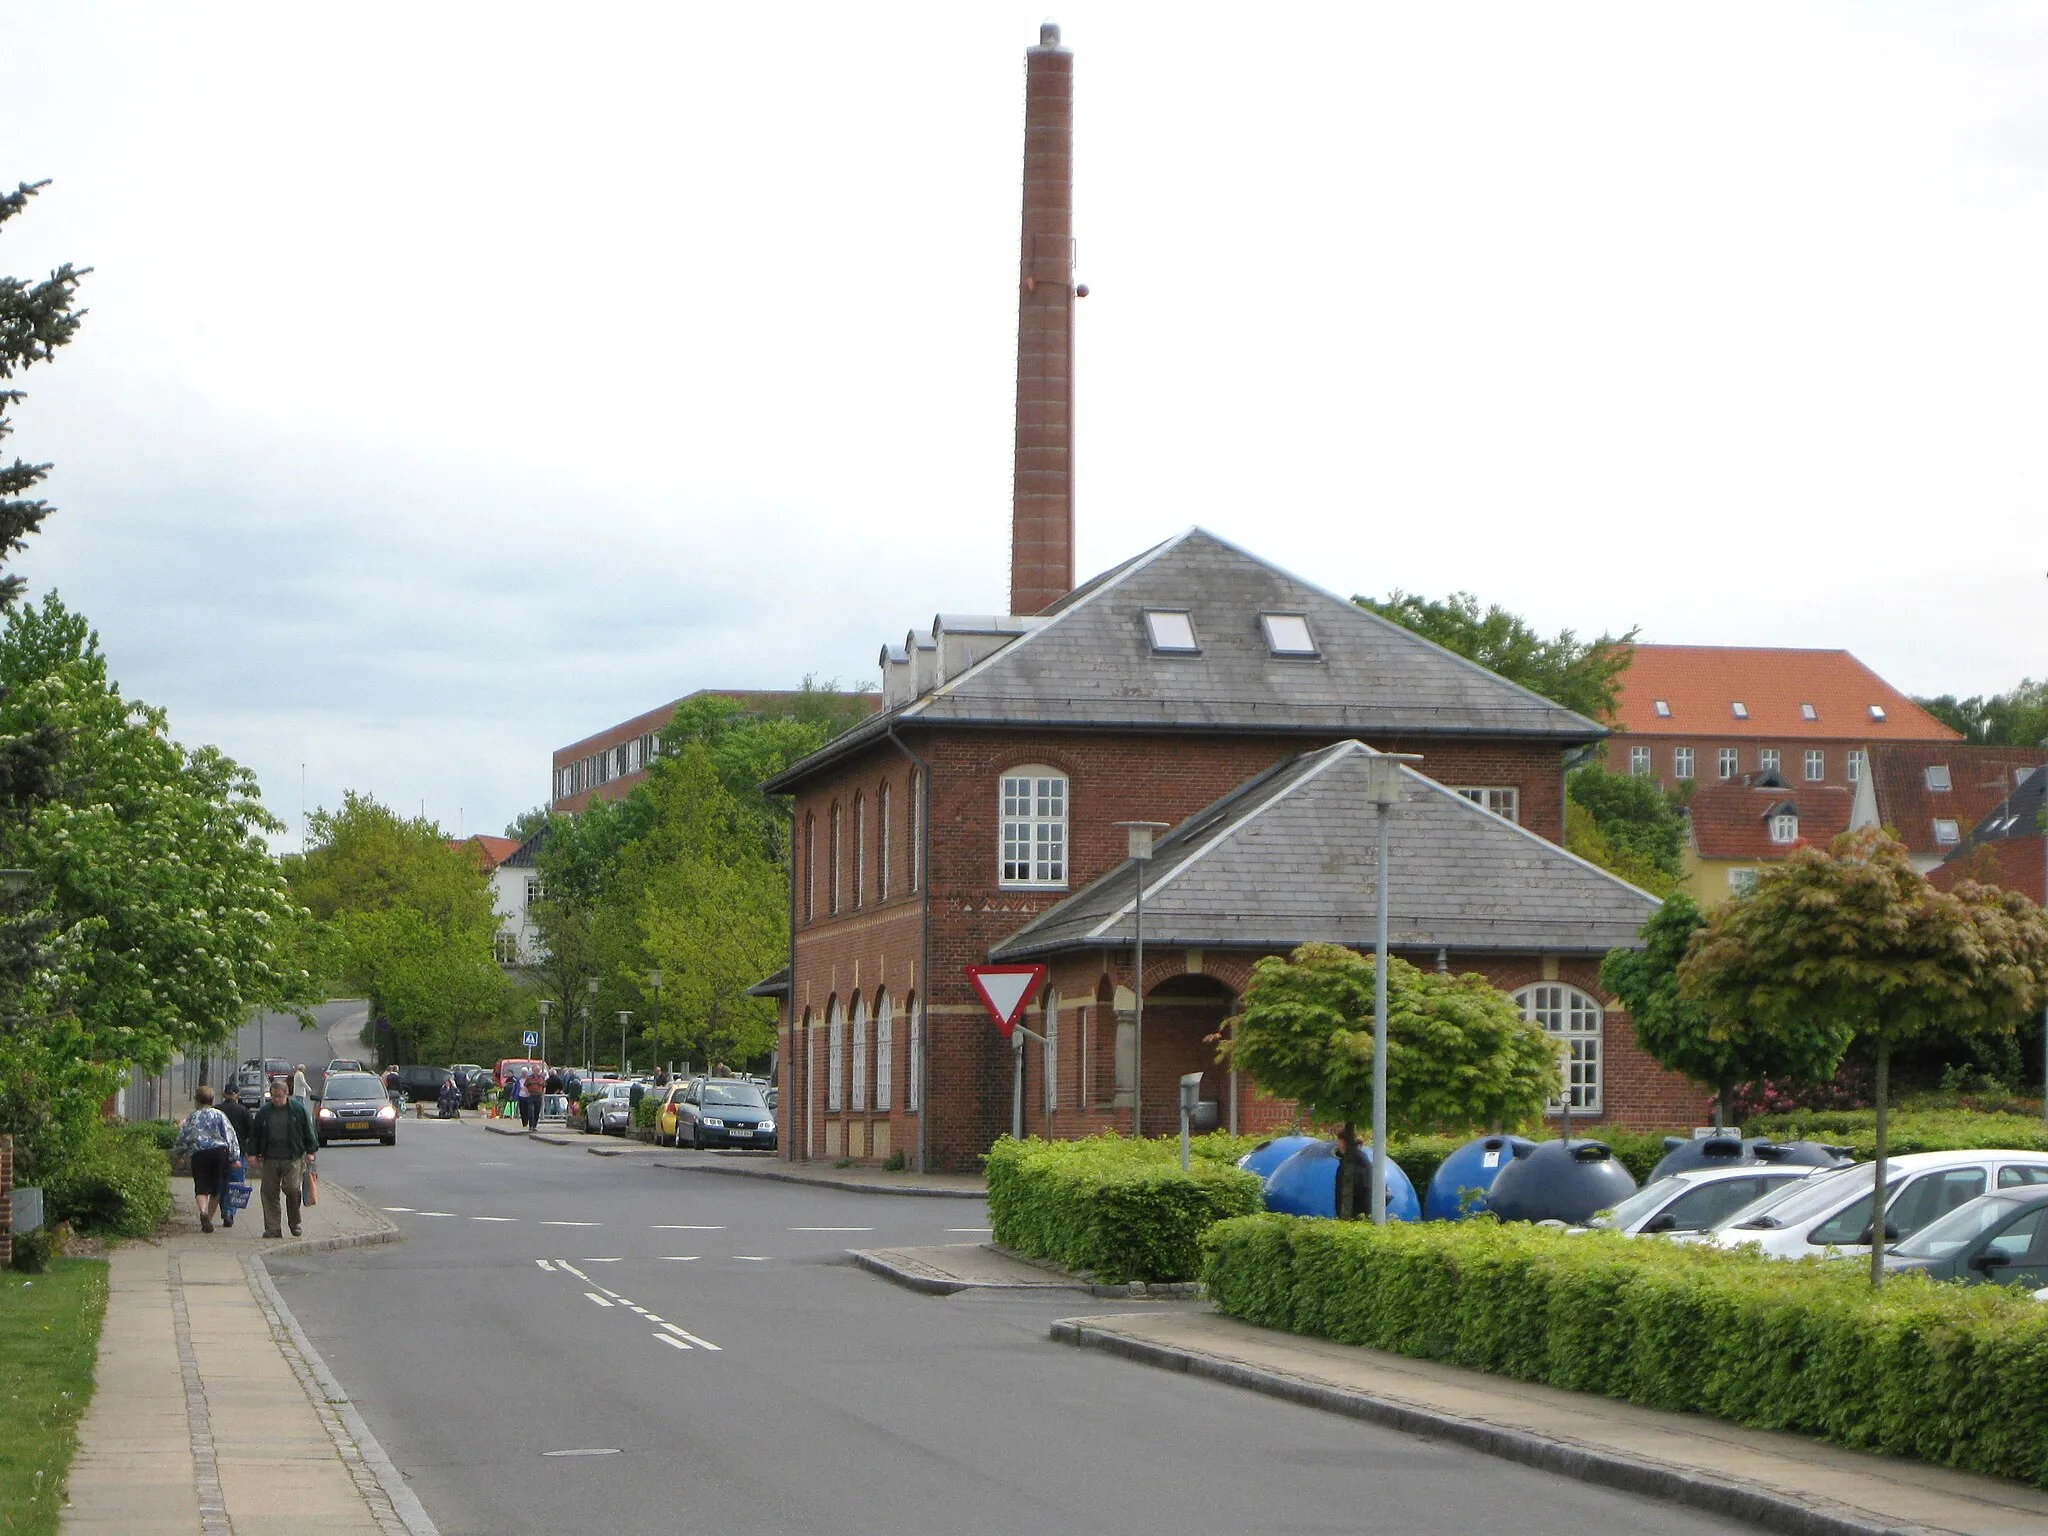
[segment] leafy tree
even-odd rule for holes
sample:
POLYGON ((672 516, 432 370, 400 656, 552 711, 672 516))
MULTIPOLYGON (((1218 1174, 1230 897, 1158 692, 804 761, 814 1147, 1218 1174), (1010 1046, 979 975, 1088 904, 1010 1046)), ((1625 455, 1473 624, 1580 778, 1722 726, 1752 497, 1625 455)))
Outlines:
POLYGON ((1567 848, 1658 895, 1678 890, 1682 876, 1685 824, 1678 795, 1665 791, 1650 778, 1611 773, 1595 762, 1573 770, 1567 777, 1567 848))
POLYGON ((1915 699, 1916 703, 1974 744, 2034 746, 2048 742, 2048 681, 2025 679, 2006 693, 1960 699, 1953 695, 1915 699))
POLYGON ((1612 720, 1618 701, 1620 676, 1633 658, 1634 628, 1619 637, 1606 634, 1584 642, 1570 629, 1546 640, 1521 618, 1496 605, 1482 608, 1475 594, 1458 592, 1443 600, 1432 600, 1396 589, 1383 601, 1356 596, 1354 602, 1558 704, 1602 723, 1612 720))
POLYGON ((523 844, 548 825, 550 813, 546 806, 536 806, 521 813, 506 825, 504 836, 523 844))
MULTIPOLYGON (((1388 969, 1387 1127, 1391 1134, 1519 1123, 1537 1114, 1562 1089, 1558 1055, 1548 1034, 1479 974, 1447 975, 1422 970, 1391 956, 1388 969)), ((1295 1099, 1316 1119, 1340 1123, 1340 1154, 1348 1160, 1357 1143, 1357 1125, 1370 1120, 1373 1092, 1375 960, 1332 944, 1306 944, 1287 957, 1269 956, 1256 963, 1241 1013, 1229 1022, 1218 1053, 1232 1068, 1249 1073, 1266 1093, 1295 1099)), ((1351 1217, 1351 1179, 1338 1179, 1339 1217, 1351 1217)))
POLYGON ((1706 927, 1706 918, 1689 896, 1669 895, 1642 927, 1643 948, 1612 950, 1601 966, 1601 983, 1626 1006, 1639 1044, 1660 1064, 1714 1090, 1716 1097, 1715 1124, 1724 1127, 1733 1122, 1735 1086, 1762 1078, 1818 1081, 1834 1072, 1849 1041, 1842 1028, 1802 1017, 1789 1029, 1770 1030, 1718 1012, 1681 994, 1677 973, 1693 935, 1706 927))
MULTIPOLYGON (((2048 916, 2023 897, 1967 881, 1948 893, 1936 890, 1915 870, 1904 847, 1875 828, 1838 836, 1828 851, 1803 847, 1761 878, 1754 895, 1717 907, 1678 970, 1681 994, 1723 1016, 1749 1019, 1785 1039, 1811 1030, 1864 1038, 1872 1049, 1875 1069, 1876 1171, 1873 1223, 1881 1222, 1886 1203, 1888 1074, 1893 1051, 1940 1031, 1959 1036, 2008 1034, 2038 1008, 2048 988, 2048 916)), ((1871 1253, 1871 1284, 1881 1282, 1883 1245, 1880 1233, 1871 1253)))

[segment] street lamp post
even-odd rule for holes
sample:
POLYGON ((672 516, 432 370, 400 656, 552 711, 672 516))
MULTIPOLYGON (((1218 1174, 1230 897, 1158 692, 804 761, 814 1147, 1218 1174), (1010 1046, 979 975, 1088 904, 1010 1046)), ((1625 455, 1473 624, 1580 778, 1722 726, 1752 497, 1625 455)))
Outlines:
POLYGON ((618 1010, 617 1015, 620 1025, 620 1077, 626 1076, 626 1032, 632 1016, 630 1010, 618 1010))
POLYGON ((1132 1091, 1133 1137, 1142 1138, 1142 1064, 1144 1001, 1143 895, 1145 868, 1152 858, 1155 833, 1166 829, 1166 823, 1146 821, 1125 821, 1116 823, 1127 831, 1127 854, 1136 867, 1136 889, 1134 901, 1134 1018, 1132 1091))
POLYGON ((547 1028, 549 1016, 553 1006, 552 1000, 542 998, 538 1003, 540 1031, 540 1057, 544 1064, 547 1059, 547 1028))
POLYGON ((1371 1221, 1379 1226, 1386 1222, 1386 1162, 1387 971, 1389 960, 1389 866, 1388 833, 1391 810, 1400 798, 1400 779, 1402 764, 1421 761, 1419 755, 1378 753, 1367 759, 1367 796, 1376 811, 1377 845, 1372 1155, 1371 1170, 1371 1221))
POLYGON ((598 978, 592 977, 587 980, 586 985, 587 999, 585 1011, 585 1069, 589 1069, 593 1052, 594 1010, 599 989, 598 978))
POLYGON ((663 972, 657 968, 648 972, 647 981, 652 993, 653 1001, 652 1021, 650 1026, 651 1050, 658 1066, 661 1058, 660 1039, 660 997, 663 980, 663 972))

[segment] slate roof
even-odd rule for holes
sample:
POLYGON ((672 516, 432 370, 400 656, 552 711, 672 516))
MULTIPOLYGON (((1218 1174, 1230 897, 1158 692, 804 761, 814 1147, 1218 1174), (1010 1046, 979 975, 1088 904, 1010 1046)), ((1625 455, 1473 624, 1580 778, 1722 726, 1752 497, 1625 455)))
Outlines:
POLYGON ((1793 787, 1771 774, 1768 782, 1729 782, 1700 786, 1686 804, 1691 834, 1697 853, 1705 858, 1781 859, 1801 845, 1824 846, 1848 828, 1853 808, 1853 792, 1844 786, 1803 783, 1793 787), (1769 818, 1782 809, 1799 817, 1797 842, 1775 844, 1769 836, 1769 818))
POLYGON ((1526 737, 1569 745, 1599 740, 1605 728, 1196 527, 1091 579, 1053 605, 1028 631, 923 695, 854 727, 763 786, 785 792, 826 763, 883 735, 893 726, 952 724, 1393 736, 1468 735, 1526 737), (1147 634, 1145 612, 1164 609, 1189 613, 1199 648, 1194 654, 1155 653, 1147 634), (1265 613, 1303 615, 1319 652, 1313 657, 1276 656, 1260 624, 1265 613))
POLYGON ((1939 841, 1934 833, 1936 820, 1954 821, 1959 834, 1974 828, 2017 788, 2021 776, 2048 762, 2048 748, 1958 744, 1880 744, 1869 747, 1868 763, 1877 824, 1893 829, 1913 855, 1944 858, 1959 844, 1939 841), (1946 768, 1951 788, 1944 790, 1929 789, 1927 769, 1946 768))
POLYGON ((790 967, 784 966, 774 973, 746 989, 746 995, 758 997, 787 998, 790 993, 790 967))
POLYGON ((548 828, 544 825, 517 847, 516 851, 501 861, 501 867, 532 868, 536 866, 536 855, 544 845, 548 835, 548 828))
POLYGON ((2048 894, 2048 849, 2044 849, 2042 814, 2048 795, 2048 770, 2037 769, 1978 823, 1960 845, 1927 876, 1938 888, 1949 889, 1962 880, 1984 881, 2024 895, 2038 903, 2048 894))
POLYGON ((1676 736, 1714 740, 1765 739, 1947 741, 1961 738, 1844 650, 1636 644, 1630 665, 1621 675, 1615 722, 1621 731, 1644 736, 1676 736), (1659 699, 1671 707, 1668 718, 1655 712, 1659 699), (1816 719, 1805 720, 1801 705, 1812 704, 1816 719), (1744 703, 1748 718, 1735 717, 1734 703, 1744 703), (1885 710, 1882 723, 1871 715, 1872 704, 1885 710))
MULTIPOLYGON (((1370 947, 1376 923, 1376 815, 1365 794, 1370 747, 1348 740, 1288 760, 1245 784, 1161 838, 1146 876, 1145 934, 1148 944, 1191 947, 1285 949, 1311 940, 1370 947)), ((1395 947, 1501 952, 1603 952, 1636 944, 1638 929, 1659 903, 1649 895, 1410 769, 1403 768, 1401 799, 1390 815, 1390 943, 1395 947)), ((1131 944, 1135 868, 1128 862, 1050 909, 991 950, 991 959, 1012 960, 1069 949, 1131 944)))

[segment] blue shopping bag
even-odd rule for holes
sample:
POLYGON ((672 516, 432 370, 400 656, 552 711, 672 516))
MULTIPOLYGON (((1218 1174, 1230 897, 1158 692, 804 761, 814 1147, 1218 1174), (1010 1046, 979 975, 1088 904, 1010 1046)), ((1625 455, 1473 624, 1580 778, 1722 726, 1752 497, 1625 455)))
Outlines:
POLYGON ((238 1163, 234 1167, 224 1192, 224 1206, 229 1211, 239 1211, 247 1208, 251 1199, 252 1189, 243 1174, 242 1166, 238 1163))

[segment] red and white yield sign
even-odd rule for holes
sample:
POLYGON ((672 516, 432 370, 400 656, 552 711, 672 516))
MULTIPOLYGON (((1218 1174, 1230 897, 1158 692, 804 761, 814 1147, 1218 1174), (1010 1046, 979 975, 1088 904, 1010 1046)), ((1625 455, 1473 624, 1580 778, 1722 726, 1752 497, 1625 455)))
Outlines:
POLYGON ((1008 1037, 1045 979, 1048 968, 1043 964, 971 964, 964 967, 965 972, 1001 1033, 1008 1037))

